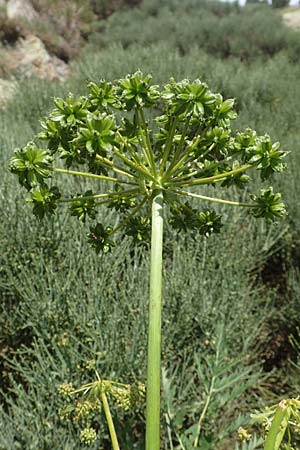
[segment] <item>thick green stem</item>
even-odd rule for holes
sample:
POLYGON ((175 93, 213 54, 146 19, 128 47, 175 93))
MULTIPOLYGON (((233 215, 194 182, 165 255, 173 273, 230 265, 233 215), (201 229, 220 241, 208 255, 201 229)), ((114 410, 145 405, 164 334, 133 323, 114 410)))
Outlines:
POLYGON ((280 446, 286 430, 291 412, 286 400, 282 400, 279 404, 277 408, 270 428, 264 445, 264 450, 279 450, 280 446))
POLYGON ((151 248, 150 296, 149 313, 148 350, 147 383, 146 427, 146 450, 160 450, 160 377, 161 365, 160 361, 161 357, 161 323, 162 271, 163 222, 163 192, 158 190, 154 192, 152 203, 152 225, 151 248))
POLYGON ((112 417, 111 415, 109 406, 108 401, 106 395, 104 391, 102 391, 101 396, 103 407, 105 413, 106 419, 108 426, 113 450, 120 450, 116 433, 112 417))

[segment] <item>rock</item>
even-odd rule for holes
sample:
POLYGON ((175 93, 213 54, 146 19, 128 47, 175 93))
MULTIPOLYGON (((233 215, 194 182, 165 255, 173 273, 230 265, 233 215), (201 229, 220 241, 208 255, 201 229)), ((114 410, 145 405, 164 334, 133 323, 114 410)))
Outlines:
POLYGON ((69 75, 69 69, 66 63, 54 56, 55 57, 50 56, 41 40, 37 37, 33 35, 29 35, 24 39, 20 39, 14 50, 10 52, 11 58, 11 69, 16 72, 21 74, 27 78, 33 75, 43 79, 54 80, 63 80, 69 75))
POLYGON ((8 0, 7 5, 7 17, 10 19, 15 19, 20 18, 25 19, 30 22, 38 18, 38 14, 31 4, 29 0, 8 0))
POLYGON ((0 78, 0 108, 1 108, 5 107, 8 102, 13 98, 16 90, 16 83, 12 81, 6 80, 0 78))
POLYGON ((286 12, 283 13, 283 19, 286 24, 291 27, 299 30, 300 28, 300 9, 298 8, 293 9, 295 8, 289 7, 291 8, 290 11, 286 12))

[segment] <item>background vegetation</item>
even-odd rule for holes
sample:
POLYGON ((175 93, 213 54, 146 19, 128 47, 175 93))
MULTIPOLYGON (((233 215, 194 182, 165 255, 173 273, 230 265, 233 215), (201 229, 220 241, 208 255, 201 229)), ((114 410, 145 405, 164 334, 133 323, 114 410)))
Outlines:
MULTIPOLYGON (((243 446, 238 441, 236 430, 240 424, 246 423, 253 409, 299 392, 299 296, 300 242, 299 173, 300 162, 299 125, 300 115, 299 66, 300 34, 284 26, 279 14, 265 5, 250 5, 246 7, 201 0, 145 0, 137 8, 117 11, 106 20, 93 19, 93 28, 88 18, 87 44, 71 64, 72 76, 62 84, 33 79, 20 81, 16 97, 0 114, 1 207, 0 238, 0 324, 1 386, 0 426, 5 432, 0 435, 0 450, 73 450, 81 448, 77 429, 61 421, 58 412, 63 402, 57 394, 57 385, 70 381, 77 385, 94 377, 94 367, 105 377, 126 382, 145 379, 148 255, 145 249, 131 250, 127 241, 107 256, 96 256, 86 242, 86 228, 65 215, 38 223, 25 203, 13 178, 6 168, 13 149, 27 142, 39 130, 39 120, 52 108, 52 97, 72 91, 78 94, 84 92, 86 80, 113 79, 139 69, 152 73, 156 82, 167 81, 171 75, 178 79, 199 77, 226 97, 235 97, 239 117, 235 128, 252 127, 262 134, 267 132, 290 152, 288 174, 276 183, 288 206, 289 216, 278 224, 269 226, 251 219, 237 209, 223 211, 227 220, 221 235, 207 239, 190 237, 182 239, 166 228, 163 343, 164 385, 164 413, 162 422, 163 448, 172 450, 167 421, 171 416, 173 445, 188 441, 188 430, 198 419, 206 399, 205 386, 215 375, 219 388, 211 400, 205 420, 201 449, 260 449, 262 443, 257 440, 243 446)), ((121 445, 124 450, 143 449, 144 410, 117 414, 121 445)), ((106 428, 101 426, 103 449, 109 449, 106 428)), ((70 180, 70 190, 76 191, 77 185, 70 180)), ((43 7, 43 1, 36 0, 36 7, 43 7)), ((107 3, 94 2, 98 9, 107 3)), ((54 33, 51 24, 46 32, 54 33)), ((90 448, 99 449, 99 442, 90 448)))

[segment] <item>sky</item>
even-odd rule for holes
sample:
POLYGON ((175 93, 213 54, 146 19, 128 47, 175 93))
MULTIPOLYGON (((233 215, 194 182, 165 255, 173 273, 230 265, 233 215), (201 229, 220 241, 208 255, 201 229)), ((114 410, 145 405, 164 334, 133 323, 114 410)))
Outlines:
MULTIPOLYGON (((294 5, 299 5, 299 0, 290 0, 290 4, 291 6, 294 5)), ((238 0, 240 5, 244 5, 246 2, 246 0, 238 0)), ((234 0, 221 0, 224 1, 236 1, 234 0)))

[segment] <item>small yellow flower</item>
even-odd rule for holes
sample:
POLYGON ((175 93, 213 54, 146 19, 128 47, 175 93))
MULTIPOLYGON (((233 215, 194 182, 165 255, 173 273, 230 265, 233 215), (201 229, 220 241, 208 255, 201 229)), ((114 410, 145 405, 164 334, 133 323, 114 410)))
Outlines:
POLYGON ((251 434, 247 432, 247 430, 242 427, 239 427, 238 432, 239 437, 243 442, 248 441, 251 439, 251 434))

